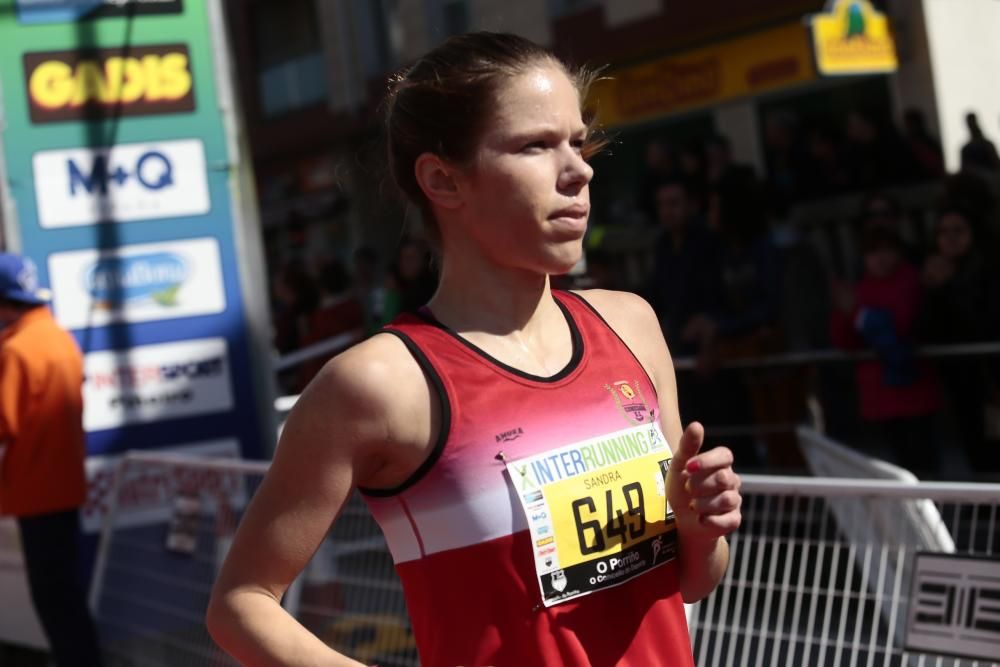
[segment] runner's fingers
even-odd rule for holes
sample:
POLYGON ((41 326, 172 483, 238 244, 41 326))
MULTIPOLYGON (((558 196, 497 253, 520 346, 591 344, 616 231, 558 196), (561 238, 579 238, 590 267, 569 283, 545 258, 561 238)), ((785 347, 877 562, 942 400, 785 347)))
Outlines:
POLYGON ((727 535, 738 529, 742 521, 742 514, 738 510, 719 515, 702 515, 700 522, 705 529, 719 537, 727 535))
POLYGON ((730 468, 723 468, 705 475, 694 475, 685 482, 685 490, 694 497, 709 497, 728 490, 739 490, 741 486, 740 477, 730 468))
POLYGON ((698 514, 703 516, 712 515, 722 515, 737 510, 741 507, 742 498, 738 492, 734 490, 728 490, 710 497, 693 498, 689 506, 692 510, 698 514))
POLYGON ((699 454, 691 459, 687 464, 686 471, 693 477, 699 475, 706 475, 721 468, 732 467, 734 458, 731 450, 726 447, 721 446, 699 454))

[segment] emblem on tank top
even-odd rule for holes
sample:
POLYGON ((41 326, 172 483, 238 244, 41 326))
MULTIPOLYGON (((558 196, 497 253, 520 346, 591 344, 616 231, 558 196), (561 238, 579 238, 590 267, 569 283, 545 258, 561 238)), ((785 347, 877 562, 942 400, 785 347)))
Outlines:
POLYGON ((623 380, 604 385, 604 389, 610 393, 614 400, 616 405, 628 422, 634 426, 646 424, 652 422, 652 413, 645 401, 642 391, 641 385, 638 381, 630 382, 623 380))

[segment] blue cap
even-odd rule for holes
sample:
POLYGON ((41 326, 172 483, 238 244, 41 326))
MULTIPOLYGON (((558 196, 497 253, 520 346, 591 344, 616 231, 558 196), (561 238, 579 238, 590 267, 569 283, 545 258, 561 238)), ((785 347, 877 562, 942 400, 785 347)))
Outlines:
POLYGON ((0 253, 0 298, 32 305, 39 305, 49 302, 52 292, 39 286, 37 267, 31 259, 14 253, 0 253))

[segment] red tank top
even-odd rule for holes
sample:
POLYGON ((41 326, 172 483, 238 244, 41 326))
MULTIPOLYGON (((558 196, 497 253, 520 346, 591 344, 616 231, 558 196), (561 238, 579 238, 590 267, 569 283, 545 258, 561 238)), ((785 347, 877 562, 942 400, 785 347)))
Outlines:
POLYGON ((565 368, 550 378, 533 376, 501 363, 429 317, 402 316, 384 330, 405 342, 439 394, 443 411, 440 437, 426 462, 402 486, 387 490, 362 489, 367 504, 384 533, 402 583, 422 664, 430 666, 694 666, 679 587, 673 519, 663 516, 662 480, 620 487, 618 468, 599 466, 648 451, 656 409, 656 390, 632 352, 586 301, 573 293, 553 292, 572 333, 573 356, 565 368), (559 497, 566 483, 593 490, 569 504, 559 497), (653 528, 666 532, 654 540, 640 539, 653 528), (659 501, 661 519, 656 524, 653 506, 659 501), (562 567, 559 559, 584 561, 562 567), (557 526, 550 514, 564 517, 557 526), (639 567, 641 574, 622 575, 639 567))

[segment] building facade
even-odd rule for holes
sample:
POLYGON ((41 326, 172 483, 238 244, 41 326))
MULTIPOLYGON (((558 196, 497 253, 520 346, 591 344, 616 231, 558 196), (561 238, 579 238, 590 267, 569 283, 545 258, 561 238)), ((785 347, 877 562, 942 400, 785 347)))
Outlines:
POLYGON ((978 111, 988 130, 1000 115, 997 87, 978 85, 975 72, 998 70, 985 30, 997 23, 1000 6, 993 0, 876 0, 872 2, 801 0, 677 2, 654 0, 293 0, 281 4, 227 1, 243 104, 256 170, 268 248, 281 253, 299 246, 317 252, 346 254, 361 244, 373 244, 388 254, 409 214, 391 201, 379 136, 379 107, 388 74, 452 34, 477 30, 512 31, 544 44, 571 63, 605 68, 612 80, 600 83, 591 98, 616 138, 614 157, 605 163, 595 184, 595 215, 605 224, 630 215, 635 203, 630 185, 639 177, 648 143, 661 139, 679 147, 717 134, 729 139, 734 159, 764 173, 771 158, 768 144, 788 119, 809 118, 833 135, 843 131, 850 110, 865 110, 877 123, 900 124, 906 109, 920 110, 930 131, 941 138, 950 169, 956 167, 959 146, 967 139, 963 123, 965 111, 978 111), (869 25, 884 11, 895 46, 893 68, 864 74, 821 73, 810 19, 826 11, 855 11, 847 5, 863 6, 869 25), (971 47, 967 35, 980 35, 971 47))

